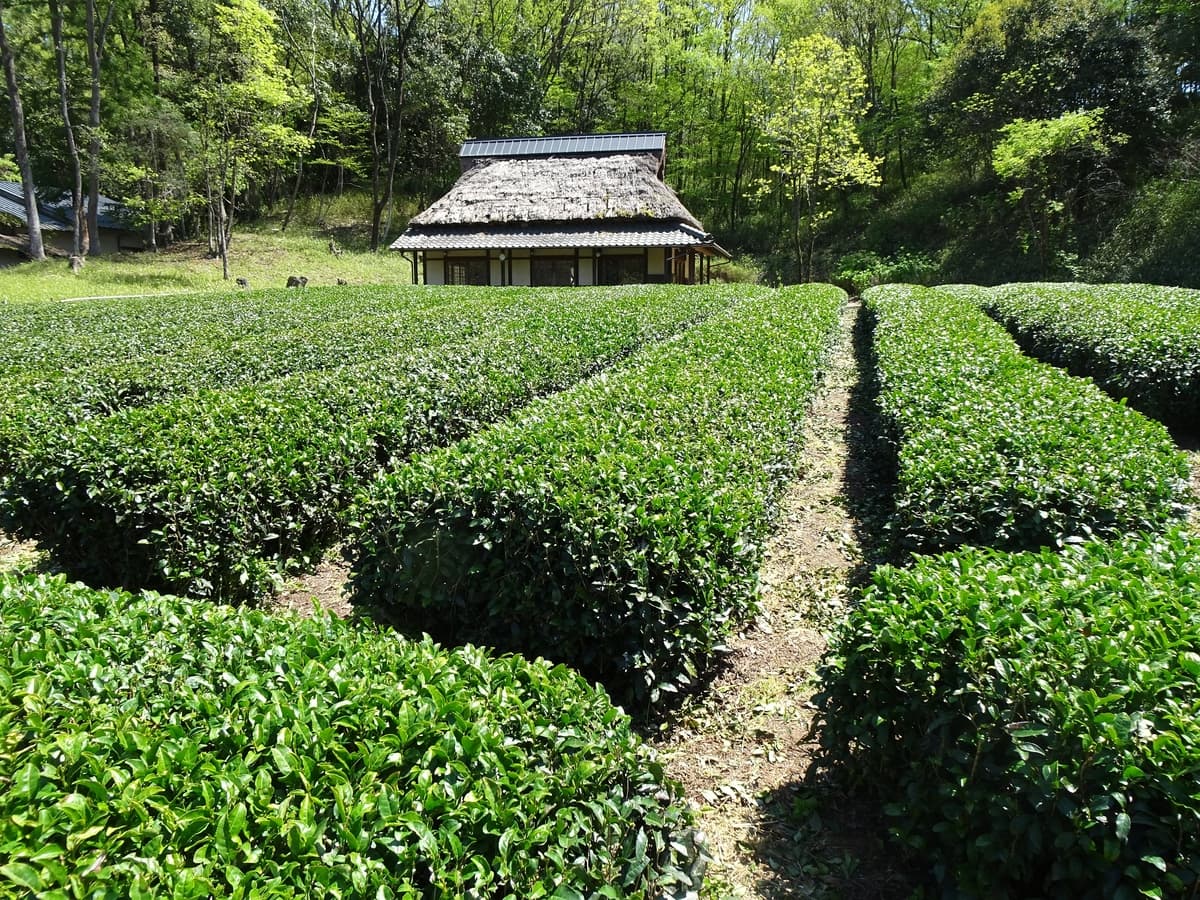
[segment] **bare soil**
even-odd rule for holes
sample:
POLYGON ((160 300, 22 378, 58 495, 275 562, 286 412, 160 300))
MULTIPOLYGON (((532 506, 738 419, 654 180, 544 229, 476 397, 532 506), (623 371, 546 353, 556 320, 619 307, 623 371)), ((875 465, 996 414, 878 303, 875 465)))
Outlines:
POLYGON ((27 570, 39 567, 43 560, 43 555, 34 541, 21 541, 0 530, 0 574, 16 571, 27 570))
POLYGON ((712 855, 704 894, 710 897, 813 897, 886 898, 907 896, 912 886, 890 857, 877 810, 826 780, 814 765, 819 747, 813 724, 814 674, 825 649, 827 629, 844 614, 855 580, 872 561, 861 537, 868 508, 859 501, 886 493, 848 436, 857 434, 862 392, 852 338, 860 311, 855 303, 844 312, 840 339, 832 353, 824 387, 807 417, 801 468, 782 501, 781 513, 761 571, 763 614, 732 642, 729 663, 707 690, 674 719, 655 744, 696 809, 712 855))
POLYGON ((341 618, 348 618, 355 613, 346 589, 350 574, 347 565, 342 561, 340 552, 336 550, 329 554, 316 570, 290 581, 278 595, 267 603, 271 611, 285 611, 309 616, 318 607, 328 611, 341 618))

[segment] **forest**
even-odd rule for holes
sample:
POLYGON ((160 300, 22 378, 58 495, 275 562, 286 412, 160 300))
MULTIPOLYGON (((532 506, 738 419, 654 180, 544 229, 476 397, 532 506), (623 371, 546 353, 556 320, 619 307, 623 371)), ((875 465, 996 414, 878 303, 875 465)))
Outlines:
POLYGON ((667 181, 743 266, 773 283, 823 279, 858 286, 886 280, 993 283, 1025 279, 1146 281, 1200 287, 1200 52, 1200 5, 1191 0, 472 0, 3 0, 0 4, 0 50, 8 98, 0 110, 0 176, 71 204, 76 256, 105 253, 94 214, 98 195, 119 199, 145 232, 148 251, 182 239, 203 239, 223 260, 239 226, 271 216, 286 231, 297 204, 352 194, 362 198, 363 247, 382 251, 415 212, 449 188, 458 172, 457 147, 464 138, 660 130, 668 133, 667 181))

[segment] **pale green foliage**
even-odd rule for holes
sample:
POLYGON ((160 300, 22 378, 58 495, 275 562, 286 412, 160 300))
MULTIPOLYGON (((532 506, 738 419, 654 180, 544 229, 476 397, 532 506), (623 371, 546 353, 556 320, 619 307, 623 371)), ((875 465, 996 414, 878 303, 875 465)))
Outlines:
POLYGON ((230 154, 246 166, 269 163, 309 149, 310 139, 283 123, 283 115, 301 107, 307 100, 303 92, 292 83, 279 58, 279 47, 275 37, 275 20, 271 13, 255 0, 227 0, 214 8, 217 36, 210 47, 215 63, 208 79, 200 91, 208 116, 202 126, 210 126, 224 145, 219 152, 230 154))
POLYGON ((1124 142, 1125 135, 1106 136, 1103 125, 1103 108, 1066 113, 1054 119, 1017 119, 999 129, 1003 137, 993 152, 993 165, 997 174, 1005 178, 1022 179, 1036 177, 1050 159, 1079 154, 1102 156, 1113 146, 1124 142))
POLYGON ((878 185, 880 161, 863 151, 856 126, 866 90, 866 80, 860 64, 832 39, 816 33, 784 45, 770 71, 765 99, 757 105, 764 134, 772 141, 780 160, 770 167, 793 206, 793 236, 800 280, 810 277, 812 250, 818 225, 831 214, 819 196, 831 188, 878 185))
POLYGON ((826 188, 878 184, 878 161, 863 151, 855 126, 867 85, 861 66, 833 40, 822 35, 812 35, 793 42, 782 49, 771 71, 767 100, 760 106, 764 132, 775 142, 781 158, 771 169, 782 175, 794 190, 807 192, 826 188))
POLYGON ((1104 126, 1104 108, 1065 113, 1055 118, 1039 119, 1016 119, 998 129, 1001 137, 992 154, 993 167, 999 176, 1019 183, 1008 195, 1008 200, 1024 208, 1026 220, 1023 238, 1027 248, 1031 238, 1036 238, 1042 271, 1046 272, 1056 243, 1057 220, 1063 217, 1073 199, 1069 181, 1060 177, 1063 164, 1076 160, 1102 160, 1115 148, 1129 139, 1123 134, 1109 134, 1104 126))

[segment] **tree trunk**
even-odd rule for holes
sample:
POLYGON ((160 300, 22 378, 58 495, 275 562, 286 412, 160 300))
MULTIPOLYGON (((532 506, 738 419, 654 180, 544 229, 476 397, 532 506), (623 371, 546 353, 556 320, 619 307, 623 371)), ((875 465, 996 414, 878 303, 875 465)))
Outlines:
MULTIPOLYGON (((157 232, 157 216, 155 210, 155 196, 153 179, 148 177, 145 181, 144 192, 149 214, 148 235, 147 248, 154 253, 158 253, 157 232)), ((150 134, 151 146, 151 158, 154 165, 158 167, 158 152, 156 132, 152 129, 150 134)))
POLYGON ((87 45, 88 59, 91 72, 91 101, 89 113, 89 138, 88 145, 89 167, 87 220, 88 246, 88 255, 102 255, 98 219, 99 193, 99 163, 101 148, 100 130, 101 118, 100 105, 101 97, 100 72, 106 34, 115 9, 115 1, 110 3, 103 23, 96 23, 96 0, 86 0, 87 45))
POLYGON ((11 109, 15 153, 22 180, 23 196, 26 209, 29 241, 28 255, 30 259, 39 261, 46 259, 26 136, 24 116, 14 58, 4 26, 4 12, 2 0, 0 0, 0 63, 4 68, 11 109))
POLYGON ((60 103, 72 176, 72 210, 73 232, 72 256, 83 257, 84 205, 82 179, 82 166, 70 114, 65 49, 63 43, 63 17, 58 0, 49 0, 52 34, 56 57, 60 103))

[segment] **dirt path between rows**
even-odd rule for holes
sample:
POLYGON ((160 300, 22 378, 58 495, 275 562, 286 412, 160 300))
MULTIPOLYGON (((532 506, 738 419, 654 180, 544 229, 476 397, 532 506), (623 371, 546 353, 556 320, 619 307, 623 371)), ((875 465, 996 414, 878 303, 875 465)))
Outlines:
POLYGON ((876 491, 860 450, 851 443, 862 433, 861 387, 855 351, 859 306, 846 308, 824 385, 806 421, 801 475, 788 488, 761 574, 763 615, 732 642, 730 663, 708 690, 655 742, 671 774, 683 783, 690 801, 700 810, 700 826, 707 836, 712 857, 703 897, 802 897, 885 898, 906 896, 911 889, 902 873, 893 870, 875 811, 809 771, 818 744, 812 730, 815 669, 825 648, 827 628, 843 614, 853 581, 866 568, 862 523, 856 514, 876 491))
POLYGON ((37 565, 41 558, 36 542, 19 540, 0 530, 0 574, 21 571, 30 569, 37 565))

